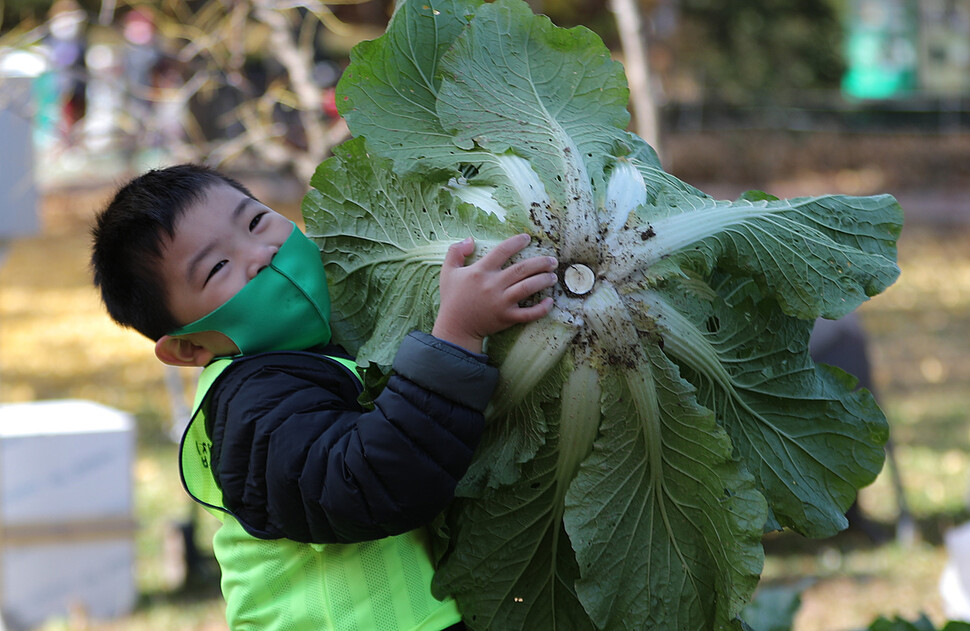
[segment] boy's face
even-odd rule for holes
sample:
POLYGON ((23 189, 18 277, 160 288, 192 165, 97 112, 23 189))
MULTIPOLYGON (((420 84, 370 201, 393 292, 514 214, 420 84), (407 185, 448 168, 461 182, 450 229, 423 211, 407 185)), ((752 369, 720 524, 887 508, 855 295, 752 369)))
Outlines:
MULTIPOLYGON (((188 207, 176 225, 174 238, 164 245, 160 268, 170 310, 180 325, 191 323, 213 311, 231 298, 262 269, 266 266, 292 232, 293 226, 289 220, 229 185, 218 183, 210 187, 201 201, 188 207)), ((229 345, 228 338, 221 336, 229 345)))

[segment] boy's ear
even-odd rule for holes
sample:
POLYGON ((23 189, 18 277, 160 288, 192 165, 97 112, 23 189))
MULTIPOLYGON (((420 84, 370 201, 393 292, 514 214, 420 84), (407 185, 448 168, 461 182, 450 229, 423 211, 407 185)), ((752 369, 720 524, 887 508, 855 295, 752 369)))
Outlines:
POLYGON ((165 364, 175 366, 189 366, 204 367, 215 357, 215 353, 185 338, 165 335, 156 342, 155 349, 155 356, 165 364))

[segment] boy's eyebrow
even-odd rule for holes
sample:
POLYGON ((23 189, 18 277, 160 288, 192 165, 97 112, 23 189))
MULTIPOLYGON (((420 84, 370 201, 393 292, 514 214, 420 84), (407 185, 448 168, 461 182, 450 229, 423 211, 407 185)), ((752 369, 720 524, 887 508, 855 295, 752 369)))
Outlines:
POLYGON ((245 196, 237 205, 232 212, 232 219, 236 220, 243 211, 247 205, 251 202, 255 201, 252 197, 245 196))
POLYGON ((190 260, 187 269, 186 278, 189 284, 191 285, 196 275, 196 270, 203 259, 205 259, 216 246, 218 241, 217 240, 213 240, 196 253, 190 260))
MULTIPOLYGON (((190 285, 196 273, 196 269, 203 259, 205 259, 218 244, 218 239, 214 239, 196 253, 190 260, 187 269, 186 278, 190 285)), ((255 201, 252 197, 244 197, 234 209, 231 214, 231 219, 235 222, 249 203, 255 201)))

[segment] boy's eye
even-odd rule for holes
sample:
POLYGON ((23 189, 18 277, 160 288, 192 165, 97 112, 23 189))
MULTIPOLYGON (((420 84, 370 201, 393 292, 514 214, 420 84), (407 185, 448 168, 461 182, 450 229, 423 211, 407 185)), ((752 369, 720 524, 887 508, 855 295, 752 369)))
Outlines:
POLYGON ((262 216, 266 214, 265 212, 261 212, 255 216, 250 223, 249 228, 250 231, 253 231, 261 221, 262 216))
POLYGON ((227 262, 226 260, 222 260, 215 265, 210 272, 204 281, 203 286, 205 286, 208 282, 227 262))

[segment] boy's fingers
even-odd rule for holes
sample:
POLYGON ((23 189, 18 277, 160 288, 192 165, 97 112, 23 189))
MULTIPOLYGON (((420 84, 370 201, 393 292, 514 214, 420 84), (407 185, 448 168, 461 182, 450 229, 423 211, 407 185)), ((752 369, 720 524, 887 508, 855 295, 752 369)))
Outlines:
POLYGON ((538 303, 527 307, 521 307, 515 310, 512 314, 512 319, 519 323, 530 322, 536 320, 548 314, 552 309, 554 302, 551 297, 547 297, 538 303))
POLYGON ((469 237, 462 241, 453 244, 448 248, 444 261, 445 266, 452 267, 463 267, 465 263, 465 259, 474 252, 474 243, 473 238, 469 237))
POLYGON ((511 285, 529 277, 544 272, 552 272, 557 268, 558 262, 555 257, 539 256, 534 257, 515 263, 504 270, 508 284, 511 285))
POLYGON ((522 233, 509 238, 503 241, 490 251, 482 258, 482 262, 496 267, 500 267, 506 263, 511 257, 525 248, 531 242, 531 237, 527 234, 522 233))
POLYGON ((558 278, 555 274, 551 273, 538 274, 532 275, 510 286, 507 291, 507 295, 510 300, 517 303, 527 298, 540 291, 553 286, 558 282, 558 278))

